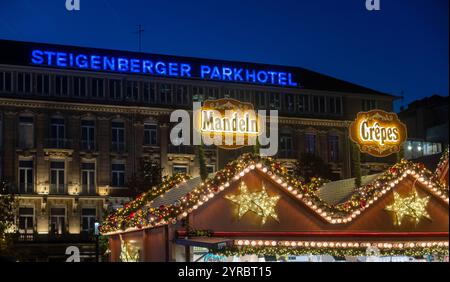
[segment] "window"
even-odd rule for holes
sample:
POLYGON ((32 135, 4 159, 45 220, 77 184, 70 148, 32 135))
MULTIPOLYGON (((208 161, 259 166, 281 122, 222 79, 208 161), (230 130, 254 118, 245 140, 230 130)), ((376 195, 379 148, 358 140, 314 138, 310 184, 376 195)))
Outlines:
POLYGON ((208 165, 206 166, 207 170, 207 173, 210 174, 215 172, 215 165, 208 165))
POLYGON ((337 136, 328 136, 328 143, 329 157, 329 161, 331 162, 335 162, 339 161, 339 137, 337 136))
POLYGON ((67 96, 69 92, 68 76, 57 75, 55 78, 55 94, 58 96, 67 96))
POLYGON ((36 80, 36 84, 35 89, 37 93, 47 95, 50 93, 50 76, 47 74, 36 74, 35 78, 36 80))
POLYGON ((144 145, 157 145, 157 125, 155 124, 144 124, 144 145))
POLYGON ((65 148, 66 143, 65 136, 65 122, 63 118, 52 118, 51 121, 51 135, 50 146, 53 148, 65 148))
POLYGON ((19 233, 24 234, 33 234, 34 232, 34 208, 30 207, 19 207, 19 212, 18 225, 19 233))
POLYGON ((94 98, 100 98, 104 97, 104 80, 101 78, 94 78, 92 79, 91 96, 94 98))
POLYGON ((10 72, 0 72, 0 92, 12 92, 12 73, 10 72))
POLYGON ((122 81, 117 79, 110 79, 109 82, 109 95, 110 99, 115 100, 121 100, 122 98, 122 81))
POLYGON ((140 100, 139 99, 139 82, 137 81, 127 81, 126 95, 126 99, 136 101, 140 100))
POLYGON ((50 211, 50 218, 51 216, 50 225, 50 234, 53 235, 60 235, 65 233, 66 231, 65 218, 65 208, 51 208, 50 211))
POLYGON ((82 186, 82 193, 86 195, 91 195, 96 193, 96 189, 95 170, 95 163, 93 162, 83 162, 81 165, 81 172, 82 182, 81 180, 82 186))
POLYGON ((34 191, 34 175, 33 166, 34 168, 33 160, 19 160, 19 193, 33 193, 34 191))
POLYGON ((210 99, 218 99, 219 97, 219 89, 217 88, 216 88, 211 87, 207 88, 207 98, 210 99))
POLYGON ((266 104, 266 96, 264 92, 256 91, 255 94, 255 98, 256 106, 259 108, 265 108, 266 104))
POLYGON ((50 193, 55 194, 63 194, 66 192, 65 185, 65 162, 63 161, 52 161, 50 164, 50 193))
POLYGON ((74 88, 74 96, 77 97, 86 97, 86 78, 84 77, 75 77, 73 78, 74 88))
POLYGON ((147 102, 152 103, 156 103, 156 97, 155 84, 150 82, 145 82, 144 85, 144 101, 147 102))
POLYGON ((159 100, 161 104, 171 104, 172 102, 172 94, 171 85, 169 84, 160 84, 159 87, 159 96, 160 100, 159 100))
POLYGON ((273 93, 273 92, 269 94, 269 105, 271 109, 279 109, 281 105, 280 100, 280 94, 278 93, 273 93))
POLYGON ((316 135, 314 134, 308 133, 306 134, 305 135, 305 145, 306 153, 313 154, 315 154, 316 150, 316 135))
POLYGON ((81 149, 86 150, 90 151, 95 150, 95 121, 93 120, 82 120, 81 123, 81 149))
POLYGON ((293 94, 285 94, 284 99, 285 97, 285 106, 284 104, 285 110, 287 110, 289 112, 293 112, 295 108, 294 102, 294 98, 293 94))
POLYGON ((178 173, 182 173, 187 174, 188 172, 188 167, 185 165, 174 165, 173 168, 172 172, 173 174, 174 175, 178 173))
POLYGON ((187 86, 183 85, 177 85, 176 88, 176 104, 179 105, 188 105, 189 103, 189 98, 187 86))
POLYGON ((31 93, 32 78, 30 73, 19 72, 18 74, 17 72, 17 88, 18 92, 23 93, 31 93))
POLYGON ((81 218, 82 226, 81 231, 89 234, 93 234, 94 232, 96 217, 96 209, 94 208, 83 208, 81 212, 81 218))
POLYGON ((125 164, 123 163, 114 163, 112 164, 111 177, 112 181, 111 183, 113 187, 121 187, 125 186, 125 164))
POLYGON ((33 117, 29 116, 20 116, 19 119, 19 147, 22 149, 30 149, 34 147, 34 121, 33 117))
POLYGON ((112 149, 117 152, 121 152, 124 151, 125 147, 125 137, 124 122, 115 121, 113 122, 112 123, 112 149))
POLYGON ((280 157, 283 158, 293 158, 293 139, 291 135, 284 134, 280 136, 280 157))
POLYGON ((378 101, 374 100, 363 99, 362 102, 362 107, 363 111, 368 111, 374 109, 378 108, 377 107, 377 102, 378 101))

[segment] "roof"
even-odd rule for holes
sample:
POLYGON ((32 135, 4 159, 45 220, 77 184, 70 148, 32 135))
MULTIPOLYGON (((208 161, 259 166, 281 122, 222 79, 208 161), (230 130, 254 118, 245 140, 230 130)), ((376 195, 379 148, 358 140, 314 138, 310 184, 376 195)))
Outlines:
MULTIPOLYGON (((254 69, 262 69, 274 71, 280 71, 292 73, 295 79, 299 83, 298 88, 304 89, 366 94, 380 95, 394 98, 398 98, 390 94, 379 91, 337 78, 301 67, 248 62, 242 61, 216 60, 218 59, 200 58, 159 54, 155 54, 115 50, 66 45, 6 40, 0 40, 0 47, 8 52, 0 53, 0 63, 3 64, 29 66, 30 52, 35 48, 46 48, 63 52, 85 52, 99 55, 106 54, 118 55, 133 58, 145 58, 149 57, 164 60, 183 62, 191 62, 198 65, 206 63, 232 67, 248 67, 254 69)), ((195 75, 190 79, 201 79, 195 75)), ((237 82, 227 82, 230 83, 239 83, 237 82)), ((133 75, 139 75, 134 72, 133 75)))
MULTIPOLYGON (((344 201, 350 197, 355 191, 355 177, 347 179, 329 182, 325 183, 322 187, 319 188, 317 192, 318 196, 328 203, 334 205, 338 204, 344 201)), ((373 175, 361 176, 361 183, 363 186, 368 184, 374 181, 381 174, 371 174, 373 175)))
MULTIPOLYGON (((426 169, 422 164, 418 164, 403 160, 381 174, 364 177, 365 185, 354 189, 353 193, 345 192, 337 204, 331 204, 313 191, 306 189, 306 185, 287 172, 286 168, 272 158, 266 158, 250 154, 245 154, 231 162, 213 176, 200 183, 197 178, 183 185, 181 179, 168 183, 162 183, 166 190, 175 190, 146 204, 142 202, 140 207, 135 205, 119 211, 107 217, 102 226, 102 233, 107 235, 138 230, 145 228, 151 228, 169 224, 174 224, 219 194, 248 173, 254 173, 264 174, 282 190, 291 195, 300 204, 305 207, 324 221, 330 224, 347 224, 362 214, 374 203, 381 200, 387 192, 399 186, 399 184, 411 178, 420 181, 421 187, 448 205, 448 197, 449 189, 440 182, 433 173, 426 169), (177 188, 173 188, 177 185, 181 186, 177 188)), ((348 192, 352 180, 329 184, 328 189, 335 190, 342 183, 348 192)))

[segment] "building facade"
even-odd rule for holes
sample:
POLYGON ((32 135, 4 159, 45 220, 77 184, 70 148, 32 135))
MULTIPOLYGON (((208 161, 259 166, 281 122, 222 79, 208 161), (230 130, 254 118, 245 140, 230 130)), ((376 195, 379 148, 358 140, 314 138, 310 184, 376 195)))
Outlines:
MULTIPOLYGON (((195 146, 172 146, 169 135, 174 123, 170 123, 170 113, 176 109, 192 110, 192 102, 207 99, 229 98, 252 103, 256 109, 273 109, 279 111, 279 145, 277 157, 289 167, 305 153, 315 154, 330 165, 336 179, 351 177, 351 153, 347 130, 349 124, 359 111, 377 108, 390 112, 396 97, 300 68, 274 66, 104 50, 0 40, 3 51, 0 60, 0 170, 2 179, 8 181, 20 202, 17 214, 17 224, 22 240, 29 240, 73 237, 73 242, 78 242, 93 232, 95 221, 100 221, 108 207, 120 206, 128 194, 127 181, 139 171, 141 159, 150 159, 158 162, 163 169, 163 175, 185 172, 193 176, 200 174, 195 146), (192 63, 192 67, 208 64, 279 70, 280 81, 284 70, 295 83, 290 84, 240 81, 227 79, 200 78, 193 70, 189 77, 171 74, 169 69, 153 74, 123 70, 114 71, 97 68, 96 56, 90 56, 90 64, 71 65, 66 62, 88 57, 72 57, 68 52, 88 54, 113 54, 124 57, 154 56, 158 59, 192 63), (52 61, 52 53, 41 50, 56 50, 52 61), (67 55, 60 58, 58 50, 67 55)), ((209 147, 205 149, 209 173, 221 168, 230 160, 252 148, 245 148, 233 151, 209 147)), ((363 154, 362 159, 363 172, 370 173, 384 170, 393 158, 376 159, 363 154)), ((182 70, 183 64, 177 66, 182 70)))

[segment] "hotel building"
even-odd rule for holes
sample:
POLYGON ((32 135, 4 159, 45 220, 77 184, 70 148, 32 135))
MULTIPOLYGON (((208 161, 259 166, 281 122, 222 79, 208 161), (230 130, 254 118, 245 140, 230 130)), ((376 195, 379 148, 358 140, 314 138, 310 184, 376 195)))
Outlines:
MULTIPOLYGON (((65 46, 0 40, 0 167, 1 179, 6 180, 18 197, 17 224, 23 246, 46 246, 46 252, 54 254, 55 259, 65 257, 64 250, 68 245, 79 245, 92 258, 93 247, 90 235, 93 231, 95 221, 101 220, 106 210, 123 204, 127 199, 127 180, 139 171, 140 161, 144 157, 159 162, 165 176, 182 171, 197 177, 199 170, 196 146, 171 146, 169 135, 172 125, 169 118, 174 109, 192 110, 193 101, 228 97, 253 104, 256 109, 271 109, 279 111, 279 147, 277 157, 289 168, 304 153, 311 153, 321 157, 332 169, 335 179, 351 177, 351 155, 348 126, 358 112, 376 108, 391 112, 393 106, 394 96, 301 68, 138 53, 65 46), (250 73, 250 79, 243 79, 238 75, 224 72, 213 77, 214 66, 235 70, 270 70, 264 74, 250 73), (148 66, 146 73, 144 58, 151 58, 153 69, 148 66), (131 58, 139 58, 139 63, 134 70, 131 58), (129 64, 121 68, 119 60, 123 58, 129 64), (107 69, 105 64, 112 61, 116 63, 107 69), (109 56, 109 61, 102 61, 100 56, 109 56), (279 79, 273 79, 273 72, 278 73, 279 79), (182 75, 183 64, 189 66, 182 75)), ((251 149, 225 150, 208 146, 205 151, 209 173, 221 168, 230 160, 251 149)), ((382 171, 392 162, 393 158, 374 158, 363 154, 361 158, 364 174, 382 171)), ((36 259, 50 260, 53 255, 45 255, 36 259)))

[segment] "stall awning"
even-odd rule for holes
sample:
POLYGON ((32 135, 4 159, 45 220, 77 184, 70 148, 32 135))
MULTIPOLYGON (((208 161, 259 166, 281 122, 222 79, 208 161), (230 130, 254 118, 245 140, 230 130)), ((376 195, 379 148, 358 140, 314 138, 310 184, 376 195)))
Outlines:
POLYGON ((211 249, 221 249, 225 247, 231 246, 233 245, 233 241, 232 239, 213 237, 191 237, 189 238, 181 238, 175 239, 175 243, 180 245, 189 246, 201 247, 211 249))

